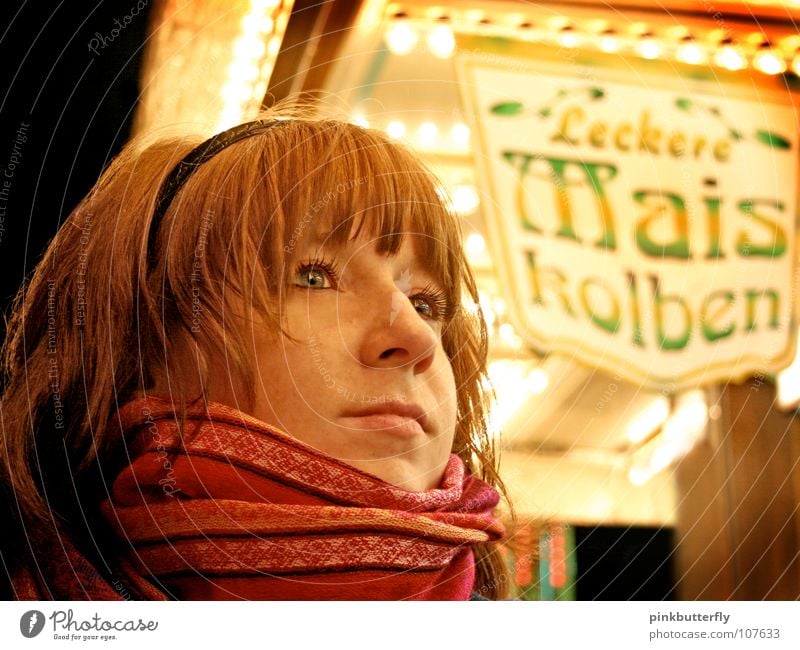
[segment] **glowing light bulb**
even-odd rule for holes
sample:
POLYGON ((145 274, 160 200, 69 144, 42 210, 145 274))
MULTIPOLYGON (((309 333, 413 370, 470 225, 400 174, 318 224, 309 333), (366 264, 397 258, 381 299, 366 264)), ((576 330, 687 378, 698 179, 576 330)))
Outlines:
POLYGON ((795 34, 785 37, 780 40, 780 49, 787 52, 796 52, 800 47, 800 34, 795 34))
POLYGON ((776 54, 774 50, 768 49, 759 53, 754 57, 753 64, 759 71, 769 75, 775 75, 780 74, 786 71, 786 64, 784 59, 776 54))
POLYGON ((792 69, 795 74, 796 75, 800 76, 800 55, 798 55, 794 57, 792 64, 792 69))
POLYGON ((602 51, 608 53, 613 53, 619 51, 620 47, 619 39, 611 33, 605 33, 600 37, 599 46, 602 51))
POLYGON ((522 347, 522 341, 515 331, 513 327, 510 323, 503 323, 499 328, 499 335, 505 344, 512 348, 518 349, 522 347))
POLYGON ((452 202, 452 208, 458 215, 468 215, 475 211, 479 204, 480 200, 476 189, 473 185, 467 184, 461 184, 454 187, 451 194, 452 202))
POLYGON ((389 136, 396 139, 400 139, 404 136, 406 132, 406 128, 405 124, 401 121, 397 120, 392 120, 387 124, 386 131, 389 136))
POLYGON ((661 53, 661 47, 655 40, 649 37, 645 37, 637 43, 636 48, 637 53, 643 58, 652 60, 658 58, 661 53))
POLYGON ((417 45, 419 38, 418 32, 406 22, 397 21, 386 31, 385 38, 387 47, 392 53, 400 56, 409 54, 417 45))
POLYGON ((800 401, 800 345, 798 345, 796 351, 795 358, 789 366, 777 374, 776 389, 777 387, 777 398, 778 406, 785 409, 794 408, 800 401))
POLYGON ((258 74, 258 69, 255 65, 249 64, 232 63, 227 68, 228 78, 232 83, 241 84, 251 82, 257 78, 258 74))
POLYGON ((263 41, 257 36, 253 34, 248 34, 237 39, 234 45, 234 51, 236 59, 242 59, 257 60, 264 54, 266 47, 263 41))
POLYGON ((549 387, 549 376, 545 370, 537 367, 530 371, 527 377, 526 383, 528 389, 531 394, 541 394, 549 387))
POLYGON ((274 23, 271 18, 261 15, 251 13, 244 16, 241 23, 242 28, 245 33, 256 34, 268 32, 271 32, 274 26, 274 23))
POLYGON ((242 110, 238 105, 236 106, 229 105, 224 108, 216 126, 216 130, 219 131, 225 130, 234 125, 239 124, 242 120, 242 110))
POLYGON ((432 122, 423 122, 418 129, 418 136, 420 144, 427 147, 432 146, 436 140, 438 135, 438 127, 432 122))
POLYGON ((281 37, 277 35, 273 35, 268 42, 267 51, 268 56, 274 61, 278 54, 280 50, 281 42, 281 37))
POLYGON ((456 122, 451 129, 451 138, 453 142, 461 146, 467 146, 469 143, 471 134, 468 126, 462 122, 456 122))
POLYGON ((276 25, 275 29, 276 33, 283 34, 288 24, 291 12, 289 10, 285 10, 278 13, 276 20, 276 25))
POLYGON ((249 99, 251 94, 249 86, 234 81, 230 81, 223 86, 222 91, 223 98, 226 104, 236 104, 241 105, 249 99))
POLYGON ((746 60, 738 48, 728 45, 719 49, 714 58, 716 64, 731 71, 735 71, 743 69, 746 64, 746 60))
POLYGON ((706 61, 706 57, 705 53, 701 47, 695 43, 689 42, 680 46, 676 52, 676 58, 682 62, 693 65, 698 65, 706 61))
POLYGON ((563 28, 559 33, 556 40, 562 47, 571 48, 575 47, 580 43, 580 38, 573 28, 568 26, 563 28))
POLYGON ((442 59, 449 58, 452 54, 455 48, 455 38, 452 29, 446 25, 437 25, 429 31, 426 39, 430 52, 435 56, 442 59))
POLYGON ((484 237, 479 233, 472 233, 465 239, 465 247, 468 257, 473 258, 479 258, 486 250, 486 243, 484 237))

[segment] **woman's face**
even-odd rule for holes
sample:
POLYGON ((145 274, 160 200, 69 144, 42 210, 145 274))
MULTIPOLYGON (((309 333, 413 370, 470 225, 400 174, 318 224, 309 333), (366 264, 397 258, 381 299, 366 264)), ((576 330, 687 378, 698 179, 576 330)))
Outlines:
POLYGON ((395 485, 415 491, 438 487, 452 447, 456 421, 456 388, 451 365, 442 347, 443 320, 449 311, 445 293, 415 250, 420 235, 405 235, 399 253, 391 256, 377 252, 378 239, 362 236, 339 246, 319 241, 293 252, 287 297, 282 307, 283 328, 291 337, 256 332, 254 339, 258 378, 254 416, 280 428, 301 441, 395 485))

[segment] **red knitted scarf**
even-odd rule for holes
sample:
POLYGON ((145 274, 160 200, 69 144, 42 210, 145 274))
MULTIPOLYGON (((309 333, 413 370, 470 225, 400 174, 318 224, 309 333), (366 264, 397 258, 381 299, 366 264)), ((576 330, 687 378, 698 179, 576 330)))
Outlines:
POLYGON ((468 599, 475 578, 474 544, 499 539, 504 531, 492 512, 499 499, 494 489, 466 473, 462 460, 451 455, 440 488, 422 492, 405 491, 331 457, 235 409, 216 404, 189 407, 183 434, 172 407, 162 399, 150 398, 130 402, 118 412, 133 460, 114 480, 111 499, 103 504, 104 514, 129 552, 123 558, 121 583, 147 598, 293 600, 374 599, 468 599))

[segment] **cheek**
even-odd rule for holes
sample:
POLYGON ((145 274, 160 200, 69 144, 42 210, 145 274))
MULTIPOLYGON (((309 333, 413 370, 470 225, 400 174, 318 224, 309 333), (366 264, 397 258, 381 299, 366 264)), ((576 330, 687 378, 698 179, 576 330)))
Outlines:
POLYGON ((287 341, 282 345, 262 346, 258 353, 258 364, 261 383, 267 391, 277 396, 292 398, 295 404, 298 397, 305 400, 311 399, 320 394, 320 387, 324 385, 327 374, 323 356, 313 340, 304 342, 302 347, 287 341))
POLYGON ((454 427, 457 415, 457 397, 456 384, 451 364, 442 350, 437 354, 441 360, 435 365, 435 373, 432 380, 432 388, 437 401, 439 411, 443 419, 454 427))
POLYGON ((258 383, 256 390, 263 392, 268 396, 275 410, 288 420, 293 420, 316 413, 326 413, 331 403, 349 387, 347 368, 343 367, 341 351, 331 347, 331 342, 319 332, 299 332, 293 330, 293 340, 284 338, 277 342, 262 343, 257 349, 258 383))

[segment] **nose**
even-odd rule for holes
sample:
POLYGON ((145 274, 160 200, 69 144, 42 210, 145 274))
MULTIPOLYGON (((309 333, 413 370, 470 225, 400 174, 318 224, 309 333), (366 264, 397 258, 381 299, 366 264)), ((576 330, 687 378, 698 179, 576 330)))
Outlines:
POLYGON ((433 363, 439 336, 425 319, 416 310, 409 299, 402 291, 395 289, 388 298, 373 303, 369 317, 371 325, 363 330, 364 334, 361 349, 361 360, 364 365, 382 369, 409 368, 416 374, 424 373, 433 363))

